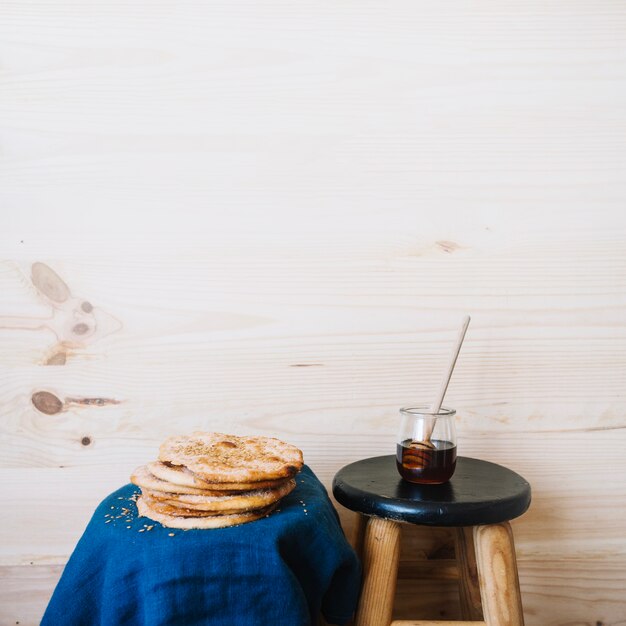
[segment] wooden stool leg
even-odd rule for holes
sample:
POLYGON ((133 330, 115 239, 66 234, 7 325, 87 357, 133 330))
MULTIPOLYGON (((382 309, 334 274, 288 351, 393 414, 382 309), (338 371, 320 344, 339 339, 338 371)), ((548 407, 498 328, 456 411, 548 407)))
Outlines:
POLYGON ((464 620, 473 621, 483 620, 483 615, 475 553, 472 527, 456 528, 455 545, 456 558, 459 571, 459 588, 461 613, 464 620))
POLYGON ((355 622, 355 626, 388 626, 391 622, 396 585, 399 553, 400 529, 400 524, 389 520, 373 517, 368 522, 365 533, 363 552, 363 585, 355 622))
POLYGON ((356 517, 352 540, 352 545, 359 559, 362 559, 365 534, 368 518, 360 513, 355 513, 356 517))
POLYGON ((523 613, 512 531, 509 522, 504 523, 474 527, 474 540, 484 618, 487 626, 524 626, 523 613))

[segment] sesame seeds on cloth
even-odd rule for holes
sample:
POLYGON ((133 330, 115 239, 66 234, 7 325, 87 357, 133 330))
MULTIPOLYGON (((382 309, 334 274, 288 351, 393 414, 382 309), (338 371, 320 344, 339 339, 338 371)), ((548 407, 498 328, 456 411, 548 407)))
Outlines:
MULTIPOLYGON (((296 478, 297 488, 279 500, 273 512, 250 523, 208 530, 171 528, 138 513, 136 502, 141 490, 132 483, 122 487, 103 500, 96 510, 65 568, 42 621, 42 626, 201 626, 228 626, 309 625, 315 623, 321 607, 328 623, 341 624, 348 620, 356 605, 360 584, 358 560, 346 540, 327 492, 310 468, 304 466, 296 478)), ((220 515, 198 519, 213 520, 220 515)), ((186 526, 187 517, 179 520, 186 526)))
POLYGON ((201 529, 219 528, 254 521, 270 513, 283 498, 296 488, 294 477, 303 467, 302 452, 294 446, 274 438, 260 437, 242 437, 217 433, 194 432, 190 435, 169 437, 160 447, 159 460, 137 468, 131 476, 131 482, 140 487, 143 493, 138 504, 140 514, 172 528, 201 529), (222 519, 214 519, 221 513, 222 519))

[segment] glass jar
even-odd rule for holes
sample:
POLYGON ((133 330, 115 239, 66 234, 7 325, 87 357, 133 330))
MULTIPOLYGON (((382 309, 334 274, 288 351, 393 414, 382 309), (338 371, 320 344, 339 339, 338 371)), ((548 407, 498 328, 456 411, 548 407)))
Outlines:
POLYGON ((398 471, 405 481, 420 484, 439 484, 447 482, 452 476, 455 470, 457 451, 456 444, 455 409, 441 407, 437 414, 433 413, 428 405, 400 409, 401 422, 397 441, 396 460, 398 471))

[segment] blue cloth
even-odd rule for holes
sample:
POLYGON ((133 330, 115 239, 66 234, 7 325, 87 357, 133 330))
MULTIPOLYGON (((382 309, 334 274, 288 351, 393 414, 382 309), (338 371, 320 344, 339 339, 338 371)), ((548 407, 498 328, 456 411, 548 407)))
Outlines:
POLYGON ((360 566, 341 529, 337 515, 322 484, 307 466, 297 477, 297 488, 283 500, 270 516, 241 526, 211 530, 175 530, 138 516, 133 498, 140 490, 133 485, 126 485, 109 496, 99 505, 65 568, 43 618, 42 626, 306 626, 316 624, 320 609, 328 622, 339 624, 347 622, 356 608, 360 584, 360 566))

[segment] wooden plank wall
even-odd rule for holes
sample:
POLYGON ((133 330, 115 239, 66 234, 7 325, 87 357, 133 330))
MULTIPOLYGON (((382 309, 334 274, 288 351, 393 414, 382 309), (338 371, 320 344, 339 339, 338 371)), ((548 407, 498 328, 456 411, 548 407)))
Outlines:
MULTIPOLYGON (((626 613, 626 454, 626 221, 624 217, 626 144, 626 7, 620 1, 434 2, 224 2, 19 0, 1 5, 0 336, 0 624, 37 624, 59 574, 98 500, 125 481, 133 467, 152 458, 165 435, 199 428, 277 435, 303 447, 307 461, 327 484, 347 461, 393 451, 398 406, 432 398, 461 316, 468 311, 474 318, 447 401, 457 409, 461 453, 506 464, 530 479, 535 494, 530 512, 514 524, 528 626, 623 626, 626 613)), ((400 583, 397 615, 454 617, 458 611, 452 582, 400 583)), ((446 534, 407 529, 404 555, 407 560, 445 552, 446 534)))

